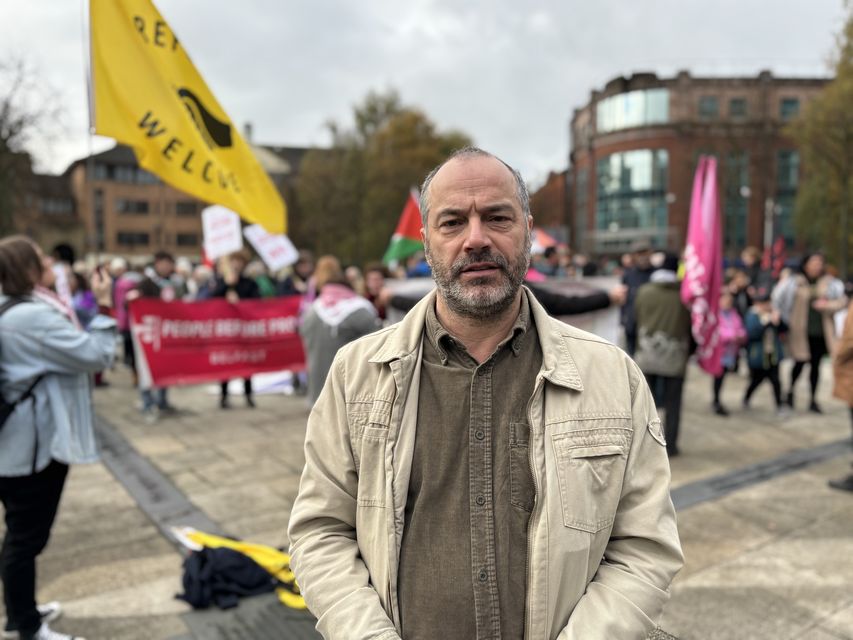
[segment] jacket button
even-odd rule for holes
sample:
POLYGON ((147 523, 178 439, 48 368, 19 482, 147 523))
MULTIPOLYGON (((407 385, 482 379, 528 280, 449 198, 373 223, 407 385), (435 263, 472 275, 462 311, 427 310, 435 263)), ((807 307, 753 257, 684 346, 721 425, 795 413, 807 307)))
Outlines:
POLYGON ((478 578, 480 582, 486 582, 488 579, 488 575, 486 571, 487 570, 481 569, 478 575, 478 578))
POLYGON ((478 495, 475 501, 477 505, 482 506, 486 503, 486 498, 482 495, 478 495))
POLYGON ((474 435, 477 440, 483 440, 485 437, 485 432, 481 430, 477 430, 474 435))

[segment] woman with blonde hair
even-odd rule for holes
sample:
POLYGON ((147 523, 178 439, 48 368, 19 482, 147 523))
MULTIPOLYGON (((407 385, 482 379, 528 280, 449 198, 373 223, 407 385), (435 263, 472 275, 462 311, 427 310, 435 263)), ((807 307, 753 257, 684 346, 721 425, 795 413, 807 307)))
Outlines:
POLYGON ((308 400, 312 405, 319 395, 338 349, 349 342, 380 328, 375 308, 368 300, 356 294, 350 286, 338 259, 333 256, 323 256, 317 262, 314 278, 318 295, 307 311, 300 327, 300 333, 306 353, 308 369, 308 400))

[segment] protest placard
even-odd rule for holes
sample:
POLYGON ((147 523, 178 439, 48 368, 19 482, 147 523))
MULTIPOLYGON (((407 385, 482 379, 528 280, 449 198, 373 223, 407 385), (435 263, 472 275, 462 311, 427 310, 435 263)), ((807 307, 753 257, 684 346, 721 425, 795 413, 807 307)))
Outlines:
POLYGON ((274 272, 292 264, 298 260, 298 252, 288 237, 282 234, 269 234, 260 224, 255 224, 246 227, 243 232, 246 237, 269 269, 274 272))
POLYGON ((204 251, 208 259, 214 260, 240 250, 243 246, 240 219, 237 214, 223 206, 215 205, 203 209, 202 214, 202 222, 204 238, 204 251))

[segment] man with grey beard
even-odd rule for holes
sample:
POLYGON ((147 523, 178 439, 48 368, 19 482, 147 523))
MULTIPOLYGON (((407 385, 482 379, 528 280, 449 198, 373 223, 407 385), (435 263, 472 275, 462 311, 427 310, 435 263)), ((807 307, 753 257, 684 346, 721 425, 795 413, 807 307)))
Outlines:
POLYGON ((601 339, 550 318, 522 284, 529 262, 532 223, 527 189, 520 175, 503 161, 478 148, 464 148, 427 175, 421 193, 424 246, 437 286, 397 324, 341 348, 309 420, 305 446, 306 463, 290 522, 292 569, 326 639, 425 639, 440 636, 443 640, 643 638, 654 628, 682 559, 669 488, 669 469, 661 425, 641 372, 621 350, 601 339))

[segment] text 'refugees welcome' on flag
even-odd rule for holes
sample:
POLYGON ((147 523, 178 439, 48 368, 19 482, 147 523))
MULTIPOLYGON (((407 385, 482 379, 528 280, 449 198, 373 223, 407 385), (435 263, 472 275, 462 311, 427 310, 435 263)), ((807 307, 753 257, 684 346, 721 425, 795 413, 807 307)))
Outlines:
POLYGON ((283 200, 250 148, 239 134, 198 72, 178 39, 150 0, 90 0, 90 18, 93 95, 93 121, 96 132, 132 146, 142 167, 156 174, 169 184, 202 200, 232 209, 247 221, 260 224, 271 233, 286 233, 286 212, 283 200))

